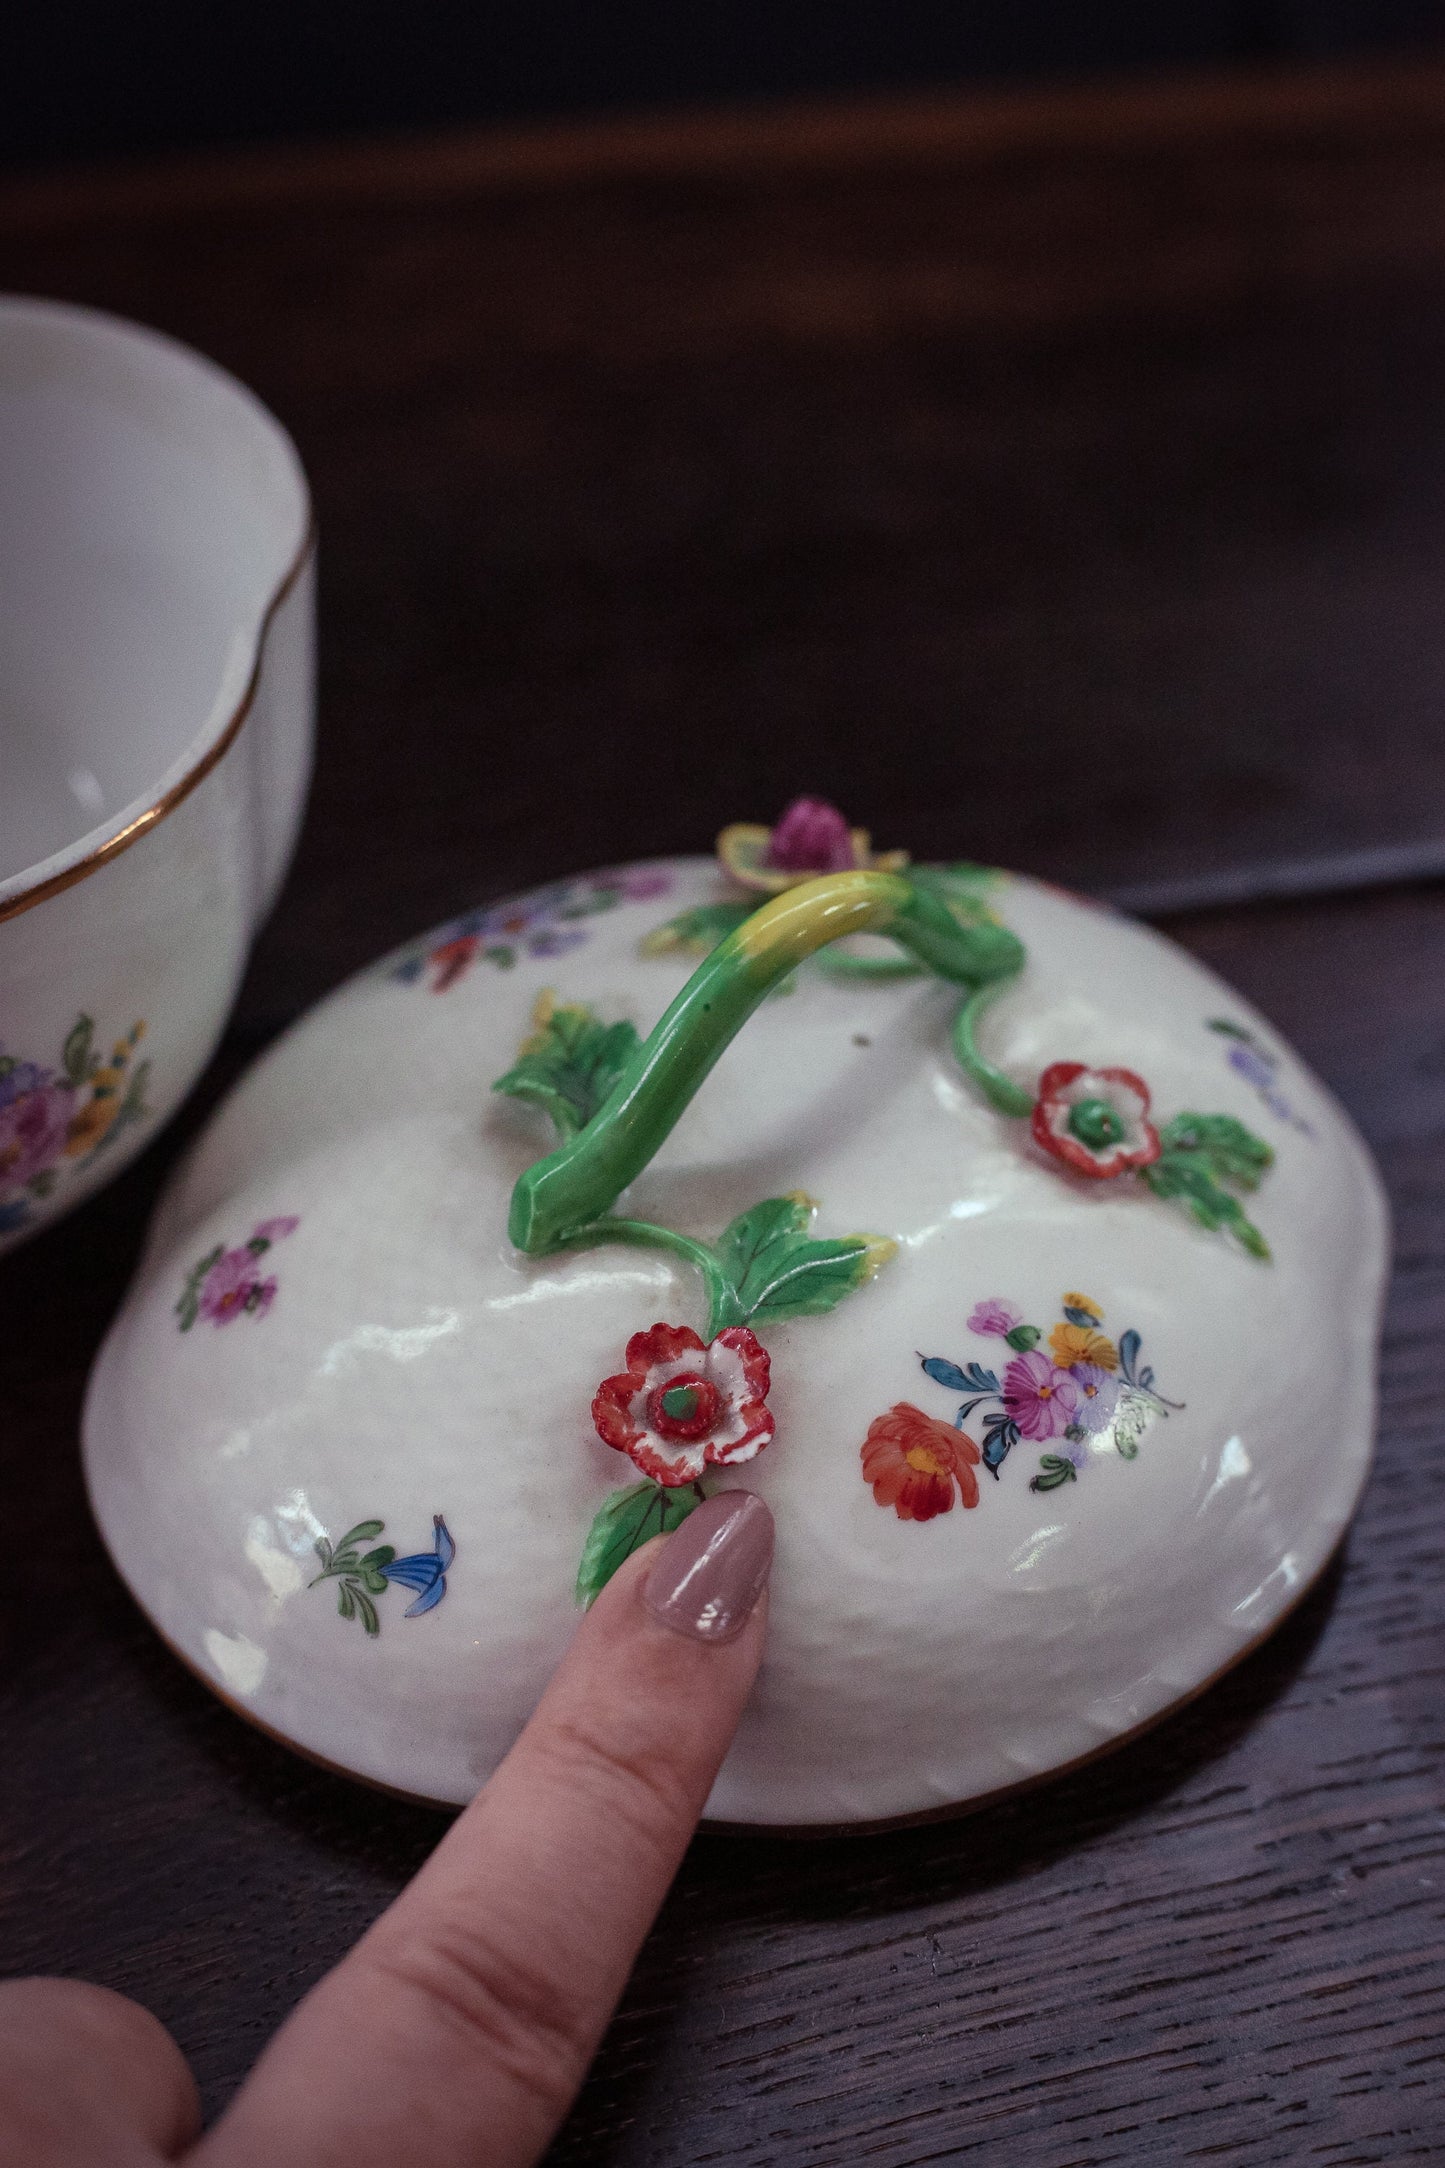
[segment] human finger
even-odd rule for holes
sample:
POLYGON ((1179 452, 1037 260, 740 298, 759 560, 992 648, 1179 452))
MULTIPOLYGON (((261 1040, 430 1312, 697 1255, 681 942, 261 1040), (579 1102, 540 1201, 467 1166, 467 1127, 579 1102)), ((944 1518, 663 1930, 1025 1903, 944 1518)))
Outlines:
POLYGON ((773 1520, 756 1495, 735 1490, 707 1499, 668 1538, 630 1559, 599 1597, 518 1743, 415 1880, 342 1964, 312 1991, 274 2042, 232 2108, 194 2156, 196 2167, 391 2168, 400 2155, 519 2168, 536 2160, 576 2092, 646 1932, 670 1884, 738 1723, 761 1657, 773 1520))

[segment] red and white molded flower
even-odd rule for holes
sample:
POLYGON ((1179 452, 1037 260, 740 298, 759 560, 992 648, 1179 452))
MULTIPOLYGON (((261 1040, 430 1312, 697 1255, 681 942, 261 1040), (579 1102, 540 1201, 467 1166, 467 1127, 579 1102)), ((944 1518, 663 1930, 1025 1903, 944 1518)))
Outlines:
POLYGON ((626 1350, 627 1370, 603 1381, 591 1405, 595 1426, 604 1442, 629 1456, 643 1473, 666 1487, 695 1482, 708 1466, 731 1465, 751 1459, 771 1441, 775 1422, 765 1402, 770 1380, 769 1355, 746 1327, 727 1328, 708 1346, 693 1329, 660 1323, 631 1337, 626 1350))
POLYGON ((1077 1062, 1057 1062, 1043 1072, 1031 1121, 1035 1141, 1075 1172, 1093 1178, 1109 1178, 1150 1164, 1160 1156, 1160 1138, 1148 1119, 1151 1097, 1147 1086, 1135 1073, 1120 1067, 1093 1069, 1077 1062))

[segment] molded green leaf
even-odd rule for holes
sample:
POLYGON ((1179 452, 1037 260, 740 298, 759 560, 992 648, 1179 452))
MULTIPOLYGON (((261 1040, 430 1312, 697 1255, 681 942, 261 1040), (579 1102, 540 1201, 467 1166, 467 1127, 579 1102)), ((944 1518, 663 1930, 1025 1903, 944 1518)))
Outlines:
POLYGON ((1187 1111, 1175 1116, 1159 1133, 1166 1153, 1177 1150, 1194 1154, 1217 1181, 1228 1182, 1241 1189, 1254 1190, 1275 1158, 1271 1147, 1235 1118, 1224 1115, 1204 1115, 1187 1111))
POLYGON ((706 956, 729 933, 750 916, 759 905, 750 901, 725 901, 695 907, 678 914, 646 936, 640 945, 642 955, 649 956, 670 953, 680 953, 697 957, 706 956))
POLYGON ((718 1257, 735 1292, 741 1321, 825 1314, 850 1293, 865 1284, 895 1252, 896 1245, 882 1237, 858 1234, 828 1241, 812 1240, 807 1233, 817 1207, 802 1192, 765 1200, 740 1215, 725 1229, 716 1246, 718 1257))
POLYGON ((586 1539, 576 1581, 577 1602, 588 1607, 627 1558, 651 1537, 672 1532, 702 1500, 696 1486, 664 1487, 649 1479, 612 1493, 597 1513, 586 1539))
POLYGON ((640 1039, 635 1027, 628 1020, 604 1026, 587 1007, 579 1004, 555 1005, 550 994, 542 995, 534 1012, 535 1031, 523 1044, 514 1067, 494 1083, 493 1090, 540 1105, 550 1115, 563 1140, 579 1133, 604 1103, 640 1039))
POLYGON ((1179 1202, 1205 1229, 1225 1229, 1252 1255, 1267 1261, 1272 1256, 1266 1239, 1245 1214, 1237 1199, 1218 1183, 1206 1153, 1176 1146, 1164 1149, 1157 1161, 1141 1170, 1144 1179, 1159 1197, 1179 1202))

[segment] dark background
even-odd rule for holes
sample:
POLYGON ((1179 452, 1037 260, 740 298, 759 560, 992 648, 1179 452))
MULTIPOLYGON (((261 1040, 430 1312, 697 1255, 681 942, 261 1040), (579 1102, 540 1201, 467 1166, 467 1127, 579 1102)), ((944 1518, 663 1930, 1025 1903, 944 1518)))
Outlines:
POLYGON ((511 0, 511 4, 342 5, 340 0, 147 0, 132 8, 106 0, 62 0, 8 10, 0 68, 0 161, 32 162, 210 143, 818 93, 1223 63, 1320 58, 1417 45, 1445 37, 1441 0, 1101 0, 721 0, 700 7, 671 0, 511 0))

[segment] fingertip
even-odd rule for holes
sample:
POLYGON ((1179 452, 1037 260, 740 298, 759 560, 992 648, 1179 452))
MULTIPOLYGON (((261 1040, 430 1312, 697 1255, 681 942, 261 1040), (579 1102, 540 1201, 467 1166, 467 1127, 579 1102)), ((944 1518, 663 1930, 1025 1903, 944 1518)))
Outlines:
POLYGON ((199 2098, 194 2078, 176 2042, 153 2014, 125 1996, 92 1983, 39 1977, 0 1983, 0 2092, 9 2114, 45 2117, 30 2134, 39 2160, 41 2139, 56 2149, 54 2157, 90 2157, 76 2149, 126 2127, 141 2135, 167 2159, 194 2140, 200 2128, 199 2098))

